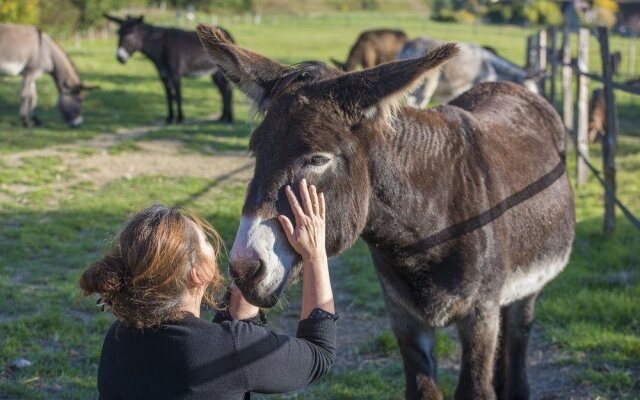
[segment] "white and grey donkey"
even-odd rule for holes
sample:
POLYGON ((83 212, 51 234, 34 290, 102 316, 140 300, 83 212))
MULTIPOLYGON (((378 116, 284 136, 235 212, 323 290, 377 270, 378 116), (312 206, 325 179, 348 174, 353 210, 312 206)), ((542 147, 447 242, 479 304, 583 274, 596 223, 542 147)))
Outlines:
MULTIPOLYGON (((539 92, 537 80, 540 74, 536 73, 533 74, 479 45, 466 43, 458 43, 460 53, 453 61, 446 64, 441 68, 431 71, 422 83, 407 96, 407 105, 418 108, 425 108, 433 96, 440 103, 447 103, 481 82, 508 81, 522 84, 535 94, 539 92)), ((445 43, 437 39, 423 38, 417 38, 406 43, 398 54, 398 60, 404 60, 422 57, 445 43)))
POLYGON ((66 123, 72 127, 77 127, 83 123, 82 106, 85 91, 98 88, 83 83, 75 67, 60 45, 53 40, 50 36, 34 26, 4 23, 0 23, 0 75, 17 76, 23 76, 22 89, 20 95, 20 116, 25 126, 29 127, 33 123, 37 125, 41 122, 36 115, 37 94, 36 89, 36 80, 44 73, 50 74, 53 78, 59 93, 58 100, 58 108, 66 123))

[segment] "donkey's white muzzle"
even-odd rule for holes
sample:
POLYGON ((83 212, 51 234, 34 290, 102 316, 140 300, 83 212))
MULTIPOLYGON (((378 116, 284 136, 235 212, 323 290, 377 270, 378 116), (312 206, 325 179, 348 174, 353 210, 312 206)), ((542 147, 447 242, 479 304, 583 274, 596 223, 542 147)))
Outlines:
POLYGON ((124 64, 130 58, 130 54, 122 47, 119 47, 117 50, 116 54, 116 58, 122 63, 124 64))
POLYGON ((260 217, 243 215, 230 255, 230 273, 236 284, 250 303, 263 307, 272 307, 277 301, 279 296, 286 284, 293 266, 300 259, 290 246, 276 218, 264 219, 260 217))

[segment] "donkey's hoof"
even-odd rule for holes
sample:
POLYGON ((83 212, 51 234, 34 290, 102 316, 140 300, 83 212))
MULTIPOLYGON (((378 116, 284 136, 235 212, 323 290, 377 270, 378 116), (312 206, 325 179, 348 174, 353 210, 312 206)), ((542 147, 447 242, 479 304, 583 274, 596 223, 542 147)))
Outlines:
POLYGON ((222 123, 231 124, 233 123, 233 118, 229 116, 223 116, 221 117, 214 122, 218 123, 222 123))

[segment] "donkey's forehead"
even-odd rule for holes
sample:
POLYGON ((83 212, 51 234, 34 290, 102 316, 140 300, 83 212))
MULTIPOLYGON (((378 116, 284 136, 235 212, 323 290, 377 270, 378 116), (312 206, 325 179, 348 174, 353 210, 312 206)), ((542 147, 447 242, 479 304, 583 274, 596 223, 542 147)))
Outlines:
POLYGON ((334 147, 336 138, 348 132, 348 128, 341 116, 332 105, 330 100, 321 97, 313 96, 308 97, 303 93, 295 93, 282 96, 276 100, 262 122, 253 132, 249 146, 251 151, 256 155, 260 153, 269 154, 274 154, 282 150, 293 157, 308 151, 330 151, 334 147))
POLYGON ((134 19, 129 18, 125 20, 124 20, 120 26, 119 31, 119 33, 122 33, 128 31, 137 26, 142 25, 141 21, 134 19))

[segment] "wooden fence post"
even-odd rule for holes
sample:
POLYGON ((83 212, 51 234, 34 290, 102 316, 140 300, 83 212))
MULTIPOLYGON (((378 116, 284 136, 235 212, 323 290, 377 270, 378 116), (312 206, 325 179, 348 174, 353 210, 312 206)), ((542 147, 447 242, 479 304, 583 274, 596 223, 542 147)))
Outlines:
POLYGON ((537 65, 537 43, 536 45, 537 39, 537 35, 531 35, 527 37, 526 61, 526 69, 535 68, 537 65))
POLYGON ((556 27, 551 27, 548 34, 550 43, 549 50, 551 66, 550 82, 549 91, 549 101, 555 108, 556 94, 556 81, 557 77, 558 57, 556 44, 557 40, 557 31, 556 27))
MULTIPOLYGON (((541 71, 546 74, 547 66, 547 30, 542 30, 538 33, 537 48, 537 67, 538 71, 541 71)), ((541 95, 546 98, 546 78, 544 75, 540 81, 541 95)))
POLYGON ((582 74, 588 72, 589 43, 590 33, 589 29, 585 28, 580 28, 579 32, 578 65, 580 73, 578 80, 578 97, 577 144, 577 182, 578 186, 584 185, 587 181, 589 171, 585 161, 579 156, 580 152, 588 160, 589 156, 588 137, 588 93, 589 81, 588 77, 582 74))
MULTIPOLYGON (((572 137, 566 139, 571 139, 575 136, 574 129, 574 110, 572 84, 573 68, 569 65, 571 62, 571 56, 570 33, 569 27, 565 25, 563 28, 562 43, 562 80, 563 102, 563 119, 567 134, 572 137)), ((573 140, 567 140, 569 146, 573 146, 573 140)))
POLYGON ((600 51, 602 59, 602 67, 604 83, 604 92, 606 107, 606 131, 602 142, 603 166, 605 184, 609 190, 605 192, 605 205, 604 230, 606 234, 612 234, 615 228, 615 202, 616 180, 615 155, 617 143, 618 122, 615 102, 614 89, 612 83, 612 61, 609 49, 608 30, 606 27, 598 27, 598 39, 600 43, 600 51))

